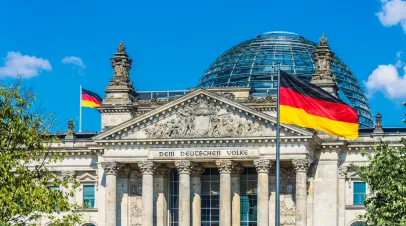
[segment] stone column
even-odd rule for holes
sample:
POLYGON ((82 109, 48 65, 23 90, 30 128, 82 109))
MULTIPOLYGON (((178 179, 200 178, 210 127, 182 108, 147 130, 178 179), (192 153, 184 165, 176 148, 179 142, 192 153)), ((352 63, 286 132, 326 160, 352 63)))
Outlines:
POLYGON ((271 165, 271 161, 266 159, 257 159, 259 160, 254 160, 254 164, 256 168, 258 175, 258 183, 257 198, 258 202, 257 207, 257 225, 260 226, 268 226, 269 224, 269 173, 271 165))
POLYGON ((190 226, 190 218, 191 214, 190 209, 190 181, 191 165, 192 165, 190 161, 176 161, 175 164, 178 170, 179 176, 179 211, 178 209, 179 215, 179 225, 186 226, 190 226))
POLYGON ((138 162, 138 165, 142 173, 142 218, 143 226, 153 226, 153 177, 156 167, 155 163, 151 161, 141 161, 143 162, 138 162))
POLYGON ((244 169, 240 164, 235 164, 232 170, 231 175, 231 183, 232 203, 232 225, 235 226, 240 226, 240 220, 241 222, 240 215, 240 176, 244 169))
POLYGON ((121 204, 121 226, 127 226, 129 221, 130 215, 128 210, 129 202, 129 177, 131 169, 128 165, 124 167, 123 166, 122 175, 121 174, 123 180, 122 188, 121 204))
POLYGON ((338 170, 339 174, 339 182, 338 187, 339 185, 338 192, 338 222, 339 220, 338 226, 345 226, 345 200, 346 198, 345 193, 346 179, 348 168, 348 166, 341 165, 338 170))
POLYGON ((307 224, 307 210, 306 212, 307 206, 307 174, 309 167, 312 162, 311 160, 307 158, 302 158, 304 159, 299 159, 293 160, 293 164, 296 172, 296 216, 295 220, 296 226, 306 226, 307 224))
POLYGON ((168 221, 168 209, 169 183, 168 185, 169 178, 169 174, 170 170, 166 165, 162 164, 162 165, 157 166, 153 180, 154 182, 154 225, 159 226, 167 226, 168 224, 167 219, 168 221))
POLYGON ((117 209, 116 207, 117 203, 116 196, 116 183, 117 175, 121 167, 121 164, 116 162, 102 162, 102 167, 103 167, 106 174, 106 195, 105 204, 106 202, 105 209, 106 207, 105 214, 106 212, 105 219, 105 225, 108 226, 116 226, 117 213, 117 209))
POLYGON ((202 165, 196 163, 192 163, 191 174, 192 188, 192 192, 191 196, 192 200, 192 209, 191 213, 192 221, 192 226, 200 226, 201 224, 201 176, 204 171, 204 169, 202 165))
POLYGON ((231 226, 231 173, 233 166, 233 162, 230 160, 217 160, 216 163, 219 169, 220 177, 220 225, 223 226, 231 226))

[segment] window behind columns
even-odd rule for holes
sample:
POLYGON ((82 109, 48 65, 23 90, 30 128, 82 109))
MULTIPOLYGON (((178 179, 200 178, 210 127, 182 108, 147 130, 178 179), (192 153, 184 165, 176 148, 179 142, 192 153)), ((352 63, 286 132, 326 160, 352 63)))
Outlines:
POLYGON ((170 199, 169 197, 170 203, 169 209, 170 213, 170 226, 179 226, 178 219, 178 214, 179 202, 178 204, 179 198, 179 175, 177 169, 171 169, 170 176, 170 199))
POLYGON ((255 168, 245 168, 243 172, 240 177, 240 210, 241 226, 257 226, 257 190, 258 176, 255 168))
POLYGON ((206 168, 204 172, 201 177, 201 218, 202 226, 219 226, 219 209, 220 181, 220 177, 219 172, 217 168, 206 168))

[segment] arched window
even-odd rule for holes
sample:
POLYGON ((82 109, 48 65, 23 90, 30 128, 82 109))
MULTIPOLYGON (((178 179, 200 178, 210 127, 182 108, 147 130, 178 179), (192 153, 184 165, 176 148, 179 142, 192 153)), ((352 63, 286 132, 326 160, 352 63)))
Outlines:
POLYGON ((353 223, 352 222, 351 226, 366 226, 366 223, 362 221, 357 221, 353 223))

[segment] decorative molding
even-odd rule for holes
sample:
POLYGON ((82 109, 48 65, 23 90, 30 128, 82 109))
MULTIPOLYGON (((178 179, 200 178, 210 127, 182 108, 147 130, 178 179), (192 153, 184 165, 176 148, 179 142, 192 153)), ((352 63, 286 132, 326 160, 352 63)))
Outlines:
POLYGON ((121 164, 117 162, 102 162, 101 165, 107 175, 116 175, 120 172, 121 166, 121 164))
POLYGON ((216 160, 215 162, 219 170, 219 173, 222 174, 231 174, 232 169, 234 165, 232 161, 230 160, 216 160))
POLYGON ((348 166, 346 165, 341 165, 338 169, 339 178, 343 178, 346 179, 348 171, 348 166))
POLYGON ((257 173, 265 173, 269 174, 270 169, 272 165, 271 161, 267 159, 257 159, 253 161, 253 162, 255 166, 257 173))
POLYGON ((240 177, 243 171, 244 171, 244 167, 240 164, 238 163, 234 163, 234 165, 231 172, 231 176, 234 177, 240 177))
POLYGON ((307 172, 310 166, 313 162, 313 161, 308 158, 301 158, 303 159, 298 159, 292 160, 292 162, 297 173, 298 172, 307 172))
POLYGON ((204 168, 201 164, 197 163, 192 163, 191 170, 191 176, 194 177, 200 177, 203 173, 205 169, 204 168))
POLYGON ((197 101, 184 106, 184 108, 178 109, 176 113, 176 117, 160 123, 150 126, 146 131, 148 138, 162 138, 207 137, 219 137, 240 136, 244 136, 256 134, 260 132, 264 129, 264 126, 253 120, 248 120, 233 113, 219 106, 220 105, 210 104, 206 99, 198 99, 197 101))
POLYGON ((155 176, 160 177, 168 177, 170 172, 170 168, 165 164, 160 164, 158 165, 157 166, 155 172, 155 176))
POLYGON ((150 161, 142 161, 137 163, 143 175, 153 175, 155 172, 156 168, 156 164, 154 162, 150 161))
POLYGON ((175 161, 175 166, 177 167, 179 175, 180 174, 190 174, 191 172, 192 165, 190 161, 175 161))

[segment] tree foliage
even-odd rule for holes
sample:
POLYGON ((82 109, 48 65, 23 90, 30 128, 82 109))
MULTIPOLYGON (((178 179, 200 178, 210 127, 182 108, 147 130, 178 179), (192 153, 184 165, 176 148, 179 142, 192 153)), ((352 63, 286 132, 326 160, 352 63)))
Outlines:
POLYGON ((62 152, 51 148, 51 144, 58 144, 58 139, 49 133, 55 121, 52 115, 45 115, 40 111, 34 109, 35 95, 31 90, 25 89, 21 81, 13 85, 0 85, 0 225, 28 225, 35 224, 38 219, 43 218, 49 219, 55 225, 73 225, 81 220, 76 207, 67 200, 73 195, 73 189, 79 185, 71 178, 67 177, 63 178, 52 171, 51 165, 62 161, 63 157, 62 152), (51 188, 52 185, 60 187, 61 192, 51 188))
POLYGON ((380 226, 391 226, 406 225, 406 141, 402 139, 403 146, 395 149, 388 146, 386 142, 382 141, 377 145, 375 147, 373 153, 362 152, 362 155, 368 158, 369 165, 361 166, 354 166, 350 167, 360 176, 361 180, 367 183, 369 191, 364 203, 367 212, 361 217, 366 221, 367 225, 380 226))

